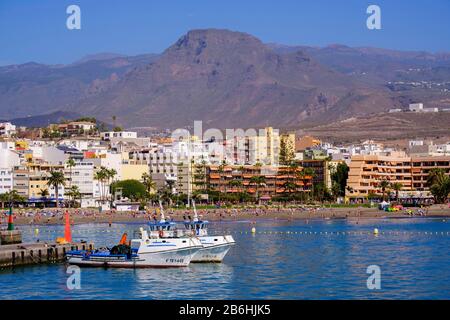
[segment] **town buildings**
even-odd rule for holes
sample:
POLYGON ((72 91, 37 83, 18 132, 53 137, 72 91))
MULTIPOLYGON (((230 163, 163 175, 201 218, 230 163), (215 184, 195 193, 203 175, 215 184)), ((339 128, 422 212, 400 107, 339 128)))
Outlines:
MULTIPOLYGON (((427 182, 428 174, 432 168, 441 168, 449 172, 450 143, 436 144, 431 141, 411 140, 404 153, 376 141, 368 140, 357 144, 335 145, 309 136, 298 137, 293 133, 282 133, 271 127, 246 131, 212 135, 192 135, 145 137, 139 137, 136 132, 127 131, 95 133, 95 124, 88 121, 77 121, 55 126, 64 136, 31 139, 3 138, 0 142, 0 194, 14 189, 27 200, 26 205, 35 206, 43 204, 52 205, 56 200, 56 190, 47 184, 50 172, 56 170, 64 173, 66 180, 65 186, 59 186, 59 200, 62 204, 69 199, 68 189, 76 187, 79 193, 78 201, 82 207, 99 207, 108 208, 115 195, 110 195, 110 185, 115 181, 132 179, 142 181, 145 173, 151 176, 158 190, 165 188, 174 194, 191 196, 209 191, 219 191, 227 194, 246 193, 253 197, 258 196, 262 200, 270 200, 294 191, 300 194, 313 192, 314 188, 330 192, 333 188, 332 171, 340 163, 347 163, 350 167, 346 198, 352 201, 380 195, 379 181, 400 182, 403 187, 399 194, 403 197, 430 197, 427 182), (97 173, 106 168, 113 171, 114 175, 106 179, 99 179, 97 173), (263 177, 264 182, 257 186, 254 177, 263 177), (48 191, 48 195, 43 195, 44 190, 48 191), (73 164, 69 165, 69 160, 73 160, 73 164)), ((422 110, 423 106, 417 105, 414 110, 422 110)))
POLYGON ((9 122, 0 122, 0 137, 11 137, 16 134, 16 126, 9 122))
POLYGON ((382 193, 380 186, 381 181, 386 180, 391 183, 399 183, 403 186, 400 192, 400 197, 405 198, 431 198, 427 181, 428 175, 432 169, 441 168, 450 176, 450 156, 435 156, 412 157, 400 152, 393 152, 387 155, 356 155, 351 158, 350 168, 347 186, 346 197, 350 200, 363 200, 375 195, 379 197, 382 193))

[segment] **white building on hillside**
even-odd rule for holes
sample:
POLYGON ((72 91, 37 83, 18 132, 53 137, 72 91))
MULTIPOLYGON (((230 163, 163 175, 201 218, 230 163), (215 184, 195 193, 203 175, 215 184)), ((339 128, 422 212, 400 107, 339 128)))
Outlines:
POLYGON ((16 133, 16 126, 9 122, 0 122, 0 136, 5 137, 10 137, 16 133))
POLYGON ((109 140, 112 138, 117 138, 132 139, 136 139, 137 137, 137 132, 127 131, 122 131, 116 132, 113 131, 109 132, 102 132, 100 135, 102 140, 109 140))

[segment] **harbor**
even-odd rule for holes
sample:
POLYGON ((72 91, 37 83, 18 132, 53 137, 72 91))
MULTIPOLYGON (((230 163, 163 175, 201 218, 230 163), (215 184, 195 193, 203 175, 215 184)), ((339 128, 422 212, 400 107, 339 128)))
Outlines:
MULTIPOLYGON (((448 290, 450 246, 450 221, 440 218, 412 218, 408 219, 368 219, 363 221, 333 220, 261 220, 254 224, 249 221, 233 221, 211 222, 208 229, 210 235, 231 234, 238 244, 231 248, 222 263, 192 263, 182 268, 150 268, 140 269, 104 268, 81 268, 81 290, 67 290, 66 283, 68 277, 66 265, 61 263, 47 263, 21 268, 0 270, 1 281, 0 296, 15 299, 124 299, 274 299, 449 299, 448 290), (382 272, 381 290, 368 290, 366 284, 368 275, 365 270, 371 265, 379 265, 382 272), (374 235, 375 227, 380 231, 374 235)), ((73 241, 90 240, 99 248, 118 242, 118 235, 125 233, 132 235, 134 230, 148 227, 145 222, 131 223, 101 223, 77 224, 72 227, 73 241)), ((24 243, 36 241, 37 236, 42 241, 49 241, 64 232, 64 225, 41 225, 39 235, 35 235, 36 226, 21 226, 24 243)))
MULTIPOLYGON (((41 241, 22 243, 22 230, 15 229, 12 206, 8 215, 8 225, 6 230, 0 230, 0 268, 42 264, 45 263, 56 263, 65 261, 67 252, 75 250, 94 250, 94 245, 84 242, 73 242, 72 239, 69 212, 65 214, 66 219, 64 231, 64 237, 59 237, 54 241, 39 242, 41 241)), ((35 234, 39 234, 39 229, 35 228, 35 234)))

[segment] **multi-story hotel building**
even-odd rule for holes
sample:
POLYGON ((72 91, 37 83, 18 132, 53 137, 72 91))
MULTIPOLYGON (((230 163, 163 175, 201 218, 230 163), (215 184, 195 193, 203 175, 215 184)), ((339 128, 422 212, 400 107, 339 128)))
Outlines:
MULTIPOLYGON (((44 164, 28 163, 25 165, 15 167, 13 171, 13 188, 17 190, 18 194, 26 198, 31 202, 38 202, 42 200, 41 194, 42 190, 48 190, 49 194, 48 199, 52 199, 55 200, 56 192, 54 188, 48 185, 48 180, 51 171, 63 171, 64 167, 63 165, 54 165, 44 164)), ((59 200, 64 199, 64 186, 60 185, 58 189, 59 200)))
MULTIPOLYGON (((312 180, 312 176, 302 176, 297 173, 304 169, 298 166, 296 174, 292 168, 286 167, 263 166, 243 165, 245 166, 232 165, 214 166, 210 165, 204 167, 202 174, 205 183, 210 189, 226 193, 235 193, 246 192, 255 197, 257 191, 261 200, 269 200, 273 197, 288 192, 308 192, 311 190, 312 180), (252 180, 252 177, 263 176, 265 181, 259 185, 252 180), (286 190, 285 186, 286 182, 291 182, 296 186, 294 190, 286 190), (231 181, 239 181, 239 184, 232 184, 231 181)), ((184 191, 190 191, 201 190, 202 186, 198 184, 199 180, 196 176, 201 169, 202 165, 192 165, 191 170, 191 174, 189 182, 186 173, 185 175, 179 174, 180 178, 186 180, 182 185, 184 186, 184 191)), ((189 168, 183 167, 185 172, 189 168)))
POLYGON ((308 192, 311 190, 312 180, 312 176, 300 176, 298 172, 303 171, 303 167, 297 167, 297 173, 288 167, 258 166, 209 166, 206 171, 206 178, 211 188, 225 193, 236 193, 245 191, 252 195, 256 195, 257 190, 262 200, 269 200, 273 197, 288 192, 308 192), (255 183, 251 179, 258 176, 264 177, 264 183, 259 186, 255 183), (286 182, 291 182, 296 186, 295 190, 286 190, 285 186, 286 182), (229 183, 234 180, 241 182, 236 187, 229 183))
POLYGON ((378 155, 355 155, 351 159, 346 195, 348 199, 366 199, 371 193, 381 195, 382 191, 379 186, 380 181, 386 180, 392 183, 400 183, 404 186, 400 192, 400 197, 422 198, 431 197, 427 183, 427 179, 431 169, 440 168, 450 175, 450 156, 428 157, 410 157, 400 153, 393 153, 386 156, 378 155))

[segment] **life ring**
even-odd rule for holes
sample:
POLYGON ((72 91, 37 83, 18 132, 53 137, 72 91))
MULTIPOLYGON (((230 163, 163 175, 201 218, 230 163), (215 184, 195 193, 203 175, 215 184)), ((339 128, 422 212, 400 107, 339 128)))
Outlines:
POLYGON ((159 236, 161 239, 164 235, 164 232, 165 231, 161 230, 159 232, 159 236))

